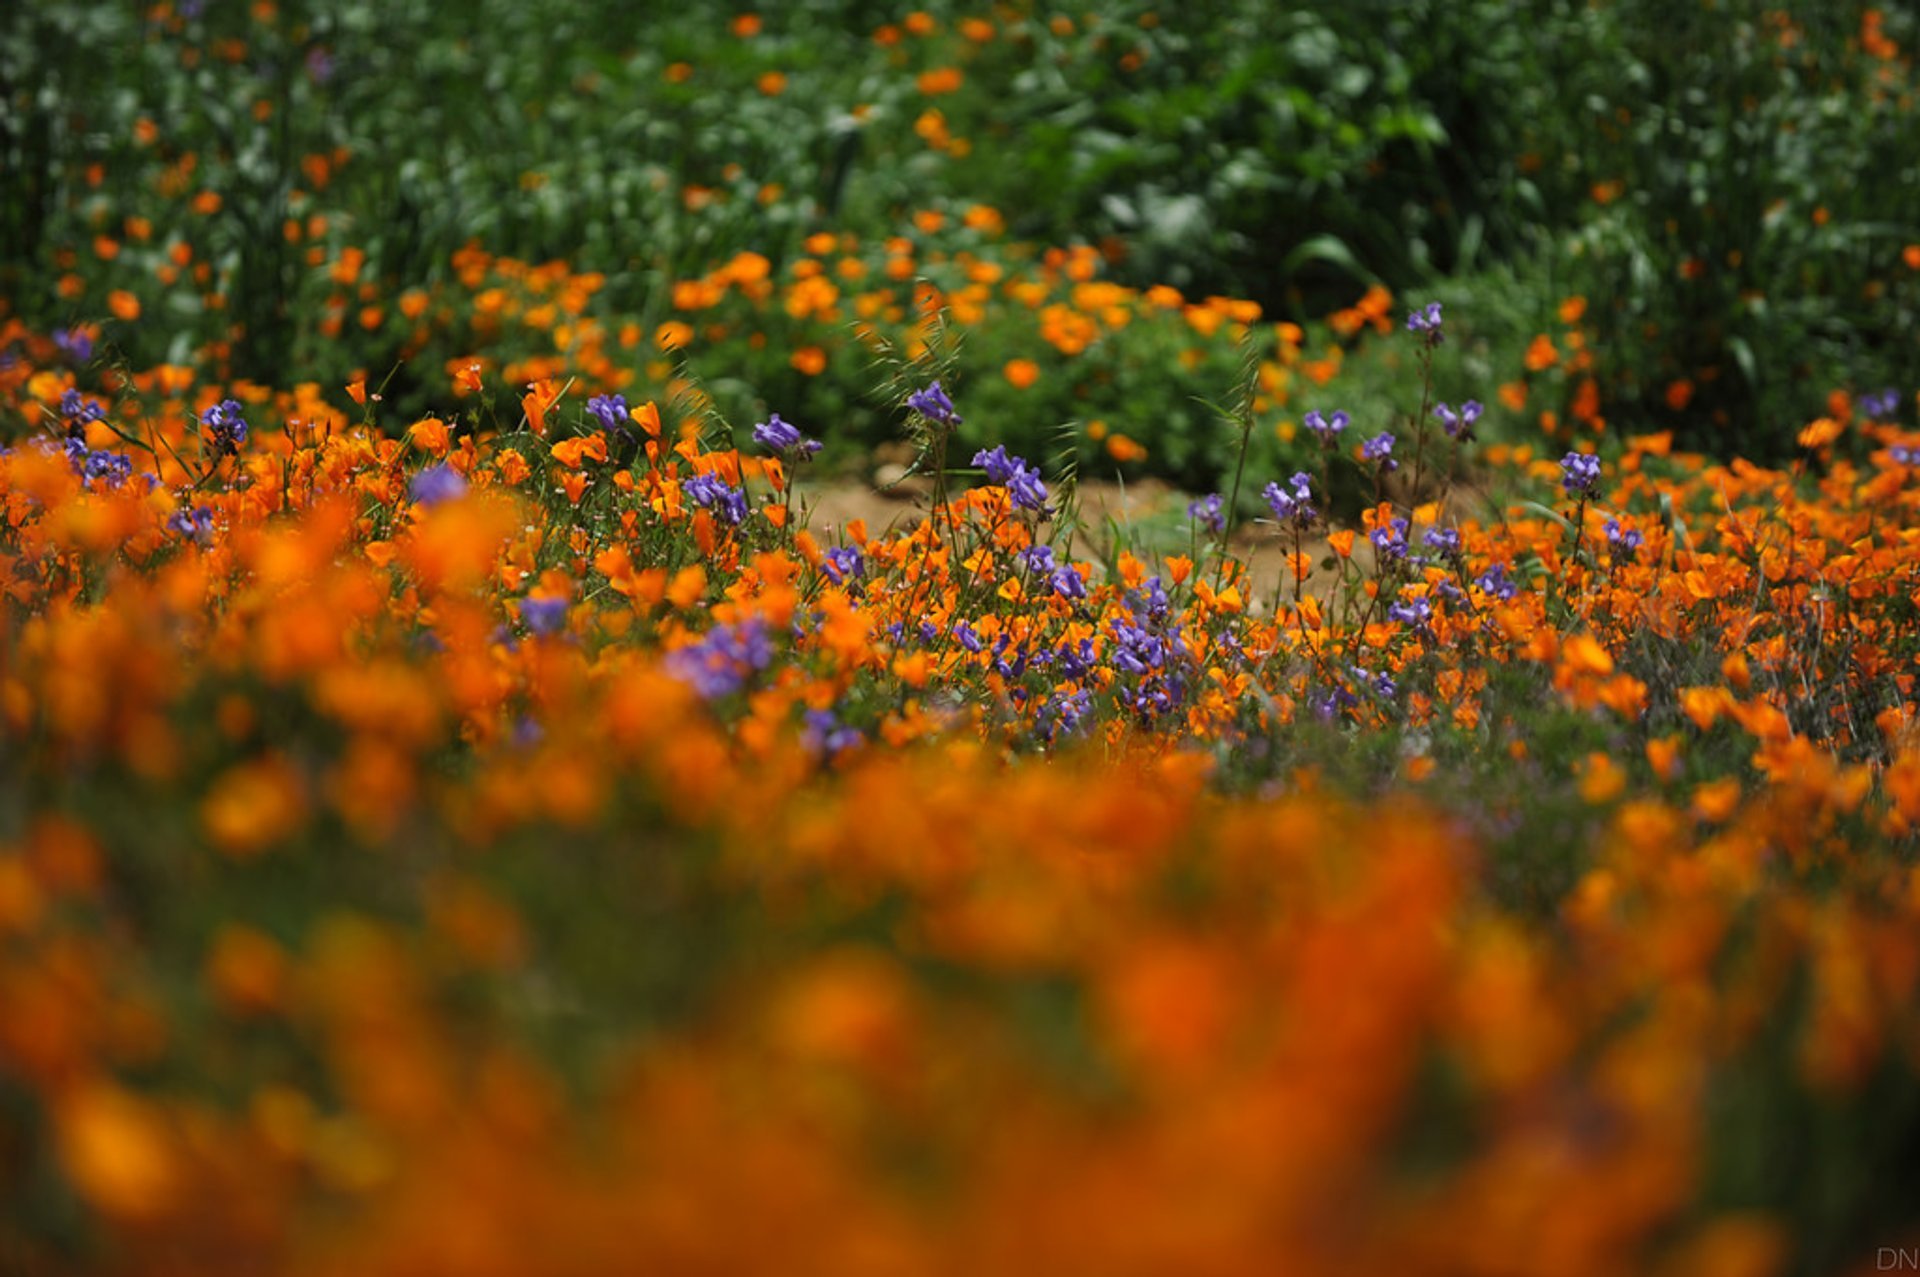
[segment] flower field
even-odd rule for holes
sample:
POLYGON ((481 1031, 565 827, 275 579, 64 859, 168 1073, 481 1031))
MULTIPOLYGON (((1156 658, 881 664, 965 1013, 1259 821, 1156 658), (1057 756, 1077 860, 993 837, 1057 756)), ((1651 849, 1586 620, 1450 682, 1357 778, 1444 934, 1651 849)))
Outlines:
MULTIPOLYGON (((603 270, 590 234, 556 257, 463 241, 413 273, 366 209, 324 198, 349 156, 291 161, 311 190, 248 196, 294 280, 276 367, 257 363, 274 291, 247 294, 247 230, 152 121, 91 184, 82 166, 44 256, 9 269, 0 326, 0 1271, 33 1275, 796 1273, 1673 1275, 1877 1272, 1920 1247, 1920 450, 1912 392, 1822 385, 1816 410, 1766 421, 1754 456, 1729 447, 1721 376, 1673 366, 1655 411, 1624 394, 1608 301, 1559 289, 1511 342, 1446 280, 1413 292, 1372 280, 1320 315, 1126 276, 1124 252, 1021 238, 1016 211, 958 197, 843 225, 741 176, 673 192, 684 258, 603 270), (819 477, 887 434, 902 442, 917 495, 888 523, 816 518, 819 477), (1152 474, 1186 485, 1176 516, 1095 524, 1079 508, 1084 476, 1152 474), (725 189, 766 210, 764 247, 728 211, 725 189)), ((1057 63, 1179 53, 1156 19, 1110 45, 1099 22, 999 10, 900 16, 864 37, 883 61, 925 46, 903 134, 943 165, 967 158, 947 122, 988 117, 962 87, 1037 43, 1057 63)), ((266 3, 225 15, 163 4, 147 16, 142 55, 199 70, 278 49, 303 94, 325 87, 354 32, 266 3)), ((760 53, 761 18, 694 11, 670 35, 732 49, 753 111, 836 72, 760 53)), ((1907 354, 1866 341, 1861 378, 1914 353, 1920 250, 1903 231, 1882 247, 1874 314, 1907 354)), ((1867 50, 1882 88, 1912 67, 1875 18, 1867 50)), ((697 71, 664 39, 652 76, 676 93, 697 71)))

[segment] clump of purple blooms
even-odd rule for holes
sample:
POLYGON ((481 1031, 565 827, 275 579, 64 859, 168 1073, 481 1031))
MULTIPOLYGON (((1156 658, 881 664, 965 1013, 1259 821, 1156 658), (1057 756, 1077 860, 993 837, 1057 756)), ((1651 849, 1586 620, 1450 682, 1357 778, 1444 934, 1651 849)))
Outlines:
POLYGON ((1391 605, 1388 610, 1389 619, 1405 624, 1419 630, 1425 630, 1429 627, 1433 614, 1430 600, 1424 595, 1405 597, 1391 605))
POLYGON ((1570 451, 1561 460, 1563 490, 1570 495, 1579 494, 1583 496, 1590 493, 1598 484, 1601 474, 1601 462, 1597 455, 1570 451))
POLYGON ((838 546, 828 550, 824 556, 823 571, 834 584, 838 585, 863 576, 866 570, 866 561, 860 549, 854 546, 838 546))
POLYGON ((973 464, 983 468, 990 483, 1006 487, 1015 507, 1043 514, 1047 513, 1047 492, 1038 473, 1022 459, 1009 456, 1002 445, 992 449, 979 451, 973 458, 973 464))
POLYGON ((1449 438, 1460 439, 1469 435, 1472 427, 1484 411, 1483 405, 1474 400, 1468 400, 1457 411, 1447 403, 1440 403, 1433 409, 1433 416, 1441 422, 1443 430, 1449 438))
POLYGON ((1290 491, 1273 482, 1266 484, 1262 494, 1275 518, 1282 523, 1292 522, 1304 525, 1310 523, 1317 515, 1311 503, 1311 478, 1304 472, 1296 472, 1289 481, 1290 491))
POLYGON ((529 633, 536 636, 546 636, 558 633, 565 623, 568 610, 568 601, 562 597, 530 597, 521 601, 519 608, 521 621, 529 633))
POLYGON ((1885 420, 1898 414, 1901 397, 1898 391, 1890 387, 1876 394, 1861 395, 1859 405, 1863 414, 1870 418, 1885 420))
POLYGON ((697 507, 713 510, 733 526, 738 526, 748 515, 748 505, 744 491, 729 484, 713 473, 702 473, 687 479, 682 485, 683 492, 697 507))
POLYGON ((1377 526, 1369 532, 1369 539, 1379 554, 1387 558, 1400 559, 1408 555, 1408 538, 1410 527, 1408 520, 1397 516, 1388 524, 1377 526))
POLYGON ((78 328, 56 331, 53 335, 54 344, 75 364, 85 364, 92 356, 94 348, 92 338, 83 330, 78 328))
POLYGON ((907 408, 919 413, 930 421, 943 426, 955 426, 961 424, 962 418, 958 415, 952 402, 939 381, 935 380, 928 387, 909 396, 907 400, 907 408))
POLYGON ((1303 418, 1304 425, 1326 445, 1332 446, 1340 434, 1350 425, 1350 417, 1345 411, 1335 410, 1330 417, 1324 416, 1316 409, 1306 413, 1303 418))
POLYGON ((79 391, 70 388, 63 393, 57 409, 66 421, 70 431, 104 419, 106 415, 105 408, 97 401, 82 395, 79 391))
POLYGON ((772 452, 779 454, 796 453, 803 456, 818 452, 822 446, 820 442, 805 437, 796 427, 782 419, 777 413, 772 413, 768 421, 753 426, 752 436, 755 442, 772 452))
POLYGON ((1224 531, 1223 495, 1216 493, 1191 501, 1187 507, 1187 515, 1215 535, 1224 531))
POLYGON ((772 662, 772 645, 762 625, 755 619, 736 625, 717 625, 696 643, 675 650, 667 656, 665 664, 669 673, 691 687, 704 699, 712 701, 741 690, 750 675, 766 668, 772 662))
POLYGON ((1395 440, 1391 432, 1384 431, 1362 443, 1362 456, 1364 460, 1377 463, 1383 473, 1397 469, 1398 463, 1392 456, 1395 440))
POLYGON ((116 487, 132 477, 133 467, 131 458, 125 454, 102 450, 89 450, 79 435, 71 435, 65 441, 63 447, 69 463, 75 472, 90 482, 101 482, 110 487, 116 487))
POLYGON ((1517 584, 1511 579, 1507 565, 1503 563, 1494 563, 1473 582, 1475 586, 1488 596, 1501 602, 1510 601, 1517 593, 1517 584))
POLYGON ((451 465, 443 463, 418 472, 410 483, 410 497, 420 506, 428 508, 463 497, 469 488, 465 480, 451 465))
POLYGON ((835 755, 863 744, 865 738, 858 729, 842 724, 831 709, 809 709, 804 714, 803 740, 809 748, 828 756, 835 755))
POLYGON ((1018 556, 1029 575, 1046 578, 1054 593, 1070 600, 1084 599, 1086 595, 1085 583, 1079 572, 1070 564, 1057 562, 1051 545, 1034 545, 1020 552, 1018 556))
POLYGON ((1609 517, 1605 522, 1604 528, 1611 554, 1615 557, 1631 557, 1644 542, 1643 534, 1636 529, 1624 529, 1617 519, 1609 517))
POLYGON ((249 427, 243 416, 243 406, 236 400, 226 399, 204 411, 200 422, 209 432, 217 455, 222 457, 236 454, 240 446, 248 442, 249 427))
POLYGON ((1416 309, 1410 313, 1406 326, 1408 331, 1422 335, 1428 346, 1438 346, 1444 339, 1442 324, 1442 307, 1440 302, 1434 301, 1416 309))
POLYGON ((599 423, 603 432, 612 435, 616 434, 629 440, 634 437, 627 425, 631 420, 628 402, 621 394, 595 396, 588 401, 587 410, 599 423))
POLYGON ((213 512, 210 507, 200 506, 191 510, 181 509, 169 516, 165 525, 169 531, 186 539, 204 541, 211 536, 213 528, 213 512))

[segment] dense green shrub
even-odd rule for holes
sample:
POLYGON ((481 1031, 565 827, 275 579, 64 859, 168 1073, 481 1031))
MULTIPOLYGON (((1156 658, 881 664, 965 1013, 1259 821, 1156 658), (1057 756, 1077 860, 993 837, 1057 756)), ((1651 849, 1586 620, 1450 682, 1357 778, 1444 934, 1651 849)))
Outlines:
MULTIPOLYGON (((224 3, 170 6, 11 5, 0 19, 1 292, 14 312, 42 328, 102 318, 108 289, 126 290, 147 317, 108 334, 133 364, 204 359, 219 373, 269 380, 294 363, 323 380, 393 365, 406 344, 401 324, 356 322, 364 307, 447 281, 461 245, 598 274, 600 308, 651 329, 671 314, 671 287, 748 248, 782 268, 822 229, 872 244, 911 232, 916 210, 997 208, 1015 242, 1100 244, 1117 281, 1256 299, 1269 318, 1303 320, 1349 302, 1369 282, 1426 295, 1442 278, 1552 281, 1553 296, 1499 300, 1507 315, 1548 314, 1562 295, 1589 297, 1596 381, 1610 417, 1676 427, 1694 442, 1781 454, 1831 386, 1877 392, 1911 366, 1920 273, 1902 263, 1920 183, 1920 132, 1911 128, 1915 15, 1841 3, 1791 21, 1750 0, 1672 7, 1641 0, 1418 0, 1387 6, 1272 6, 1261 0, 1204 0, 1169 11, 1130 0, 1071 15, 1020 3, 989 10, 936 2, 910 22, 892 7, 842 0, 784 4, 741 26, 732 7, 695 5, 637 18, 613 4, 224 3), (190 254, 167 285, 169 254, 190 254)), ((795 380, 774 351, 718 372, 823 423, 861 398, 837 358, 828 377, 795 380)), ((1154 416, 1169 434, 1141 440, 1186 483, 1207 482, 1186 393, 1154 416)), ((404 399, 441 374, 408 365, 392 387, 404 399)))

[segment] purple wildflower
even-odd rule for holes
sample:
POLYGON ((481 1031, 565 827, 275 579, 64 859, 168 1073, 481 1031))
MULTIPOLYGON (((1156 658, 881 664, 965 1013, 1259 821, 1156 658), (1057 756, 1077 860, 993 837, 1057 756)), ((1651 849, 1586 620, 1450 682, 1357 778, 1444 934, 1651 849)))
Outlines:
POLYGON ((1630 557, 1644 542, 1643 534, 1635 529, 1624 529, 1616 518, 1608 518, 1605 522, 1604 528, 1611 553, 1616 557, 1630 557))
POLYGON ((1441 421, 1445 433, 1451 438, 1469 437, 1471 428, 1483 413, 1484 407, 1478 401, 1468 400, 1457 412, 1447 403, 1438 403, 1432 414, 1441 421))
POLYGON ((1859 405, 1863 414, 1870 418, 1885 420, 1898 414, 1901 398, 1900 392, 1892 388, 1887 388, 1877 394, 1862 395, 1859 400, 1859 405))
POLYGON ((1587 495, 1598 484, 1601 473, 1601 462, 1597 455, 1574 452, 1568 452, 1560 462, 1563 473, 1562 483, 1565 493, 1587 495))
POLYGON ((1406 326, 1408 331, 1423 335, 1428 346, 1438 346, 1443 340, 1441 303, 1435 301, 1413 311, 1409 315, 1406 326))
POLYGON ((209 507, 201 506, 190 510, 176 510, 166 521, 165 526, 169 531, 186 539, 204 540, 211 536, 213 525, 213 512, 209 507))
POLYGON ((1263 495, 1276 520, 1284 523, 1291 521, 1304 525, 1316 518, 1316 512, 1310 503, 1311 493, 1310 476, 1303 472, 1296 472, 1289 481, 1291 492, 1270 481, 1263 490, 1263 495))
POLYGON ((699 508, 714 509, 732 526, 738 526, 747 517, 748 509, 745 493, 711 473, 703 473, 687 479, 682 485, 682 491, 699 508))
POLYGON ((1197 521, 1209 531, 1215 534, 1221 533, 1224 529, 1223 498, 1221 494, 1215 493, 1203 498, 1196 499, 1187 505, 1187 516, 1197 521))
POLYGON ((839 546, 828 550, 824 556, 823 571, 836 586, 864 575, 866 568, 865 558, 860 549, 854 546, 839 546))
POLYGON ((984 469, 990 483, 1006 487, 1016 507, 1045 514, 1048 494, 1038 474, 1022 459, 1009 456, 1002 445, 992 449, 979 451, 973 458, 973 464, 984 469))
POLYGON ((1396 517, 1388 524, 1375 527, 1369 533, 1369 538, 1378 553, 1389 558, 1404 558, 1408 550, 1409 525, 1407 519, 1396 517))
POLYGON ((1507 566, 1503 563, 1495 563, 1473 582, 1475 586, 1490 597, 1503 602, 1511 600, 1517 594, 1517 584, 1510 578, 1507 566))
POLYGON ((1422 629, 1427 627, 1432 617, 1432 607, 1428 598, 1423 595, 1404 599, 1391 605, 1388 611, 1389 619, 1422 629))
POLYGON ((699 641, 671 652, 666 659, 666 668, 670 674, 691 686, 702 698, 711 701, 740 690, 752 673, 765 669, 772 661, 772 646, 759 621, 750 621, 737 625, 718 625, 699 641))
POLYGON ((237 400, 225 399, 202 413, 201 423, 210 433, 217 455, 233 455, 249 439, 249 427, 243 416, 243 407, 237 400))
POLYGON ((1334 443, 1340 433, 1344 431, 1350 423, 1350 417, 1346 412, 1337 410, 1328 417, 1323 417, 1319 411, 1313 410, 1304 415, 1303 422, 1322 442, 1330 446, 1334 443))
POLYGON ((55 332, 53 337, 56 347, 64 353, 75 364, 85 364, 92 356, 94 347, 92 339, 83 329, 74 328, 55 332))
POLYGON ((603 432, 633 438, 632 433, 626 426, 631 421, 629 405, 621 394, 595 396, 588 401, 587 410, 599 423, 603 432))
POLYGON ((521 621, 529 633, 538 636, 554 635, 564 626, 568 610, 567 600, 560 597, 530 597, 521 601, 519 609, 521 621))
POLYGON ((831 709, 809 709, 804 714, 803 740, 808 748, 828 756, 835 755, 863 744, 865 739, 859 730, 842 724, 831 709))
POLYGON ((96 401, 71 388, 64 392, 58 406, 61 416, 67 420, 70 428, 79 427, 104 419, 106 415, 104 407, 96 401))
POLYGON ((797 450, 802 455, 810 455, 820 450, 821 444, 802 435, 798 428, 783 420, 777 413, 772 413, 768 421, 754 425, 752 434, 755 442, 775 453, 783 454, 797 450))
POLYGON ((410 485, 410 497, 422 507, 430 507, 461 498, 469 490, 465 479, 449 465, 443 463, 421 471, 415 475, 410 485))
POLYGON ((1073 734, 1092 710, 1091 694, 1083 688, 1070 692, 1061 692, 1041 706, 1038 717, 1044 740, 1050 742, 1059 734, 1073 734))
POLYGON ((1362 456, 1364 460, 1379 463, 1383 472, 1396 469, 1398 464, 1392 457, 1395 440, 1391 432, 1382 432, 1362 444, 1362 456))
POLYGON ((928 387, 909 396, 907 403, 908 408, 919 413, 930 421, 943 426, 958 426, 963 419, 956 413, 954 405, 943 389, 939 381, 935 379, 928 387))

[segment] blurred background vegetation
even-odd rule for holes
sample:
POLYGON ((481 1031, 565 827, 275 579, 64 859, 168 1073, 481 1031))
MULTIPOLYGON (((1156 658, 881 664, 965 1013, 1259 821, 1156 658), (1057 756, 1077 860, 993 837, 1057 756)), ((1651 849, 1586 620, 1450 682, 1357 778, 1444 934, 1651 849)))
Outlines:
MULTIPOLYGON (((659 367, 663 345, 735 415, 775 409, 846 446, 869 446, 893 434, 900 414, 848 332, 863 316, 775 291, 695 317, 674 288, 756 253, 781 291, 814 256, 848 292, 868 268, 956 286, 1040 271, 1052 290, 1011 306, 1004 286, 965 341, 954 374, 977 431, 1043 452, 1054 422, 1130 436, 1146 469, 1208 487, 1231 454, 1204 399, 1231 400, 1246 323, 1183 325, 1179 306, 1065 341, 1041 302, 1102 309, 1071 270, 1046 273, 1042 249, 1091 246, 1101 282, 1255 301, 1263 322, 1316 322, 1380 285, 1405 304, 1440 296, 1467 359, 1444 397, 1496 399, 1496 430, 1663 428, 1719 453, 1781 456, 1832 392, 1912 391, 1920 304, 1920 130, 1913 126, 1915 12, 1840 2, 1785 11, 1751 0, 1418 0, 1273 6, 1264 0, 895 6, 860 0, 792 0, 766 6, 505 0, 340 2, 193 0, 163 4, 20 3, 0 14, 0 294, 15 315, 42 330, 97 323, 115 357, 280 385, 366 375, 408 412, 445 399, 447 361, 491 349, 508 368, 598 322, 659 367), (455 260, 465 245, 520 263, 563 262, 577 286, 538 335, 496 324, 484 268, 455 260), (1570 314, 1581 359, 1548 365, 1536 339, 1564 344, 1570 314)), ((1361 352, 1325 406, 1350 406, 1370 428, 1406 420, 1397 357, 1361 352)), ((1270 449, 1285 454, 1290 418, 1320 402, 1298 385, 1263 387, 1270 449)), ((1351 323, 1307 331, 1305 357, 1356 335, 1351 323)))

